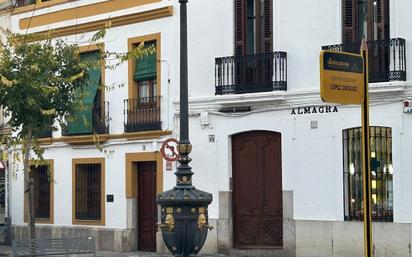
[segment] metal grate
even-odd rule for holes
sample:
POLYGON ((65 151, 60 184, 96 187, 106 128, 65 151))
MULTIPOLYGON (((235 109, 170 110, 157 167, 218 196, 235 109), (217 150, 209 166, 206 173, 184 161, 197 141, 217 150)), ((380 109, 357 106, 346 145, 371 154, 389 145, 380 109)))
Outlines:
MULTIPOLYGON (((367 42, 369 53, 368 59, 369 71, 369 83, 395 81, 406 81, 406 48, 405 39, 399 38, 391 38, 393 39, 388 39, 369 41, 367 42)), ((333 45, 323 46, 322 50, 331 50, 341 52, 360 53, 360 41, 355 43, 349 43, 333 45)))
POLYGON ((79 220, 101 220, 101 164, 97 163, 93 163, 91 164, 76 164, 75 176, 76 184, 76 191, 75 218, 79 220))
POLYGON ((13 256, 36 256, 57 255, 80 254, 91 254, 95 255, 96 250, 94 238, 89 237, 87 238, 74 238, 52 239, 29 239, 13 240, 12 244, 13 256))
MULTIPOLYGON (((66 128, 63 129, 62 134, 64 136, 69 136, 80 135, 96 133, 99 134, 108 134, 109 132, 110 115, 109 110, 109 102, 105 101, 101 102, 102 101, 94 101, 92 108, 91 107, 92 113, 92 132, 84 133, 80 134, 71 132, 66 128)), ((85 109, 89 109, 89 108, 85 105, 85 109)), ((90 124, 85 124, 85 126, 90 126, 90 124)))
POLYGON ((237 94, 283 90, 287 89, 287 52, 275 52, 273 53, 268 53, 239 56, 221 57, 215 59, 215 95, 232 94, 237 94))
MULTIPOLYGON (((371 163, 372 193, 372 217, 374 221, 385 221, 389 222, 393 221, 393 177, 392 154, 392 143, 391 128, 385 127, 370 127, 371 163)), ((356 221, 363 221, 362 174, 362 159, 361 155, 362 149, 362 143, 361 139, 362 133, 361 128, 351 128, 343 131, 344 189, 344 204, 345 220, 356 221)))
POLYGON ((124 124, 125 132, 130 132, 150 130, 161 130, 161 121, 160 100, 160 96, 155 96, 151 97, 142 97, 134 99, 124 99, 124 124))

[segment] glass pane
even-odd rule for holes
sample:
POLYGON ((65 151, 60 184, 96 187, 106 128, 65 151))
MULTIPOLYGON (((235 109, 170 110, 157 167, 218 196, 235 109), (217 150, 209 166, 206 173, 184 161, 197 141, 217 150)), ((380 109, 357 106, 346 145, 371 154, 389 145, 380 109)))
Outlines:
POLYGON ((144 80, 146 81, 140 81, 138 85, 139 85, 139 98, 146 98, 150 96, 150 85, 148 80, 144 80))
MULTIPOLYGON (((391 128, 381 127, 370 127, 371 171, 372 215, 375 221, 393 221, 393 181, 392 176, 393 172, 392 157, 391 128)), ((353 128, 343 131, 344 188, 345 212, 345 220, 363 220, 362 172, 362 143, 361 139, 362 133, 361 128, 353 128)))
POLYGON ((255 16, 256 9, 256 5, 255 0, 247 0, 247 11, 246 38, 247 54, 252 54, 256 53, 255 49, 256 41, 255 43, 256 35, 256 14, 255 16))
POLYGON ((367 11, 368 7, 368 1, 366 0, 359 0, 357 1, 358 7, 357 9, 358 13, 358 38, 360 39, 364 38, 367 39, 367 27, 368 15, 367 11))

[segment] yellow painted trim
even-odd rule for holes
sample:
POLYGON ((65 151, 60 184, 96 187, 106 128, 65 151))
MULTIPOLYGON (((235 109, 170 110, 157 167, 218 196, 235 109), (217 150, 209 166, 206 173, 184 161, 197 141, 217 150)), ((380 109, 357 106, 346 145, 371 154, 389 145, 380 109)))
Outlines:
POLYGON ((134 167, 133 162, 156 161, 156 189, 157 193, 163 192, 163 160, 162 156, 160 152, 143 152, 141 153, 126 153, 126 182, 125 180, 126 186, 126 198, 133 198, 137 197, 137 171, 134 167))
MULTIPOLYGON (((156 91, 158 95, 160 95, 161 89, 161 61, 160 63, 161 57, 161 33, 151 34, 137 37, 129 38, 128 41, 128 51, 131 52, 139 44, 143 42, 156 41, 156 52, 157 66, 156 64, 157 74, 156 80, 157 86, 156 91)), ((128 98, 138 98, 137 86, 138 87, 137 83, 134 79, 133 76, 136 66, 136 62, 134 58, 129 58, 128 63, 128 98)))
MULTIPOLYGON (((41 165, 48 165, 50 168, 50 202, 49 219, 40 219, 36 218, 34 223, 47 224, 54 224, 54 160, 52 159, 46 159, 41 165)), ((25 193, 24 196, 24 222, 27 223, 28 217, 28 199, 25 193)), ((30 161, 28 166, 33 165, 33 161, 30 161)))
POLYGON ((73 2, 73 0, 51 0, 53 1, 49 1, 36 4, 32 4, 20 7, 17 7, 13 9, 12 14, 17 14, 32 11, 41 9, 49 7, 66 3, 71 2, 73 2))
MULTIPOLYGON (((101 143, 107 141, 111 139, 118 139, 135 140, 154 139, 163 136, 172 134, 172 131, 168 130, 164 131, 158 130, 148 131, 137 132, 118 134, 102 134, 98 135, 101 143)), ((56 138, 51 138, 39 139, 40 144, 51 144, 55 142, 64 142, 70 144, 93 144, 94 140, 93 135, 88 135, 84 136, 71 136, 56 138)))
POLYGON ((105 166, 105 158, 81 158, 77 159, 72 159, 72 224, 77 225, 105 225, 105 187, 105 173, 106 175, 105 166), (75 218, 76 190, 76 164, 101 164, 101 220, 91 221, 79 220, 75 218))
MULTIPOLYGON (((110 1, 105 1, 93 4, 86 5, 57 11, 53 12, 48 12, 44 14, 21 19, 19 23, 20 29, 23 30, 29 28, 33 28, 37 27, 70 20, 85 18, 89 17, 108 13, 121 10, 143 5, 159 2, 162 0, 112 0, 110 1)), ((30 11, 34 11, 32 10, 40 8, 34 4, 26 8, 30 11)), ((68 1, 61 0, 56 2, 65 3, 68 1)), ((52 2, 48 5, 51 6, 52 2)), ((46 2, 42 4, 46 5, 46 2)))
MULTIPOLYGON (((97 31, 105 27, 106 22, 111 21, 111 27, 115 27, 120 26, 142 22, 152 20, 168 17, 173 15, 173 6, 167 6, 160 8, 137 13, 133 14, 120 16, 86 23, 58 28, 53 30, 53 36, 55 37, 79 34, 87 32, 97 31)), ((39 34, 49 31, 47 30, 42 30, 33 34, 39 34)))

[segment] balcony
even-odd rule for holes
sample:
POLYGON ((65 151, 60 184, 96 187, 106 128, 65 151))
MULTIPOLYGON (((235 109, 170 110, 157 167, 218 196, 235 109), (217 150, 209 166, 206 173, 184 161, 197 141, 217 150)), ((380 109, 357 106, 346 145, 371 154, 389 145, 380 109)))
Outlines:
POLYGON ((287 52, 275 52, 273 53, 268 53, 240 56, 220 57, 215 59, 215 95, 234 94, 239 94, 283 90, 287 90, 287 52))
MULTIPOLYGON (((16 7, 20 7, 28 5, 35 4, 36 2, 36 0, 17 0, 16 3, 15 7, 16 5, 16 7)), ((42 0, 42 2, 46 2, 51 0, 42 0)))
MULTIPOLYGON (((399 38, 395 38, 391 39, 387 39, 371 41, 367 42, 368 47, 369 81, 370 83, 394 81, 406 81, 406 52, 405 39, 399 38)), ((341 52, 360 53, 360 42, 357 43, 322 46, 322 50, 331 50, 341 52)))
POLYGON ((152 130, 161 130, 161 123, 160 100, 160 96, 155 96, 151 97, 144 97, 133 99, 124 99, 124 128, 125 132, 132 132, 152 130))
POLYGON ((73 122, 69 123, 68 127, 63 129, 62 135, 65 136, 90 135, 94 133, 101 134, 109 134, 109 102, 105 101, 100 103, 95 102, 94 104, 90 105, 85 105, 82 111, 75 115, 79 116, 79 119, 73 122), (90 120, 90 124, 87 124, 88 120, 90 120), (92 110, 90 112, 86 110, 92 110), (83 121, 86 120, 86 122, 83 121))

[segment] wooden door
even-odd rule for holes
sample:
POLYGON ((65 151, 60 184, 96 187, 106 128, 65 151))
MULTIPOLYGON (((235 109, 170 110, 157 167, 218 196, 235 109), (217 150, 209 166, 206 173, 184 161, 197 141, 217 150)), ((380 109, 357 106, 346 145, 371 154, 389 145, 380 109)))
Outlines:
POLYGON ((151 162, 137 162, 138 182, 138 230, 137 228, 138 234, 137 236, 138 240, 138 249, 142 251, 156 251, 156 232, 157 212, 157 208, 155 200, 156 190, 156 162, 149 161, 151 162))
POLYGON ((262 131, 255 131, 235 135, 232 139, 233 190, 234 247, 239 248, 275 248, 282 247, 283 243, 283 218, 282 195, 281 146, 281 133, 262 131))

